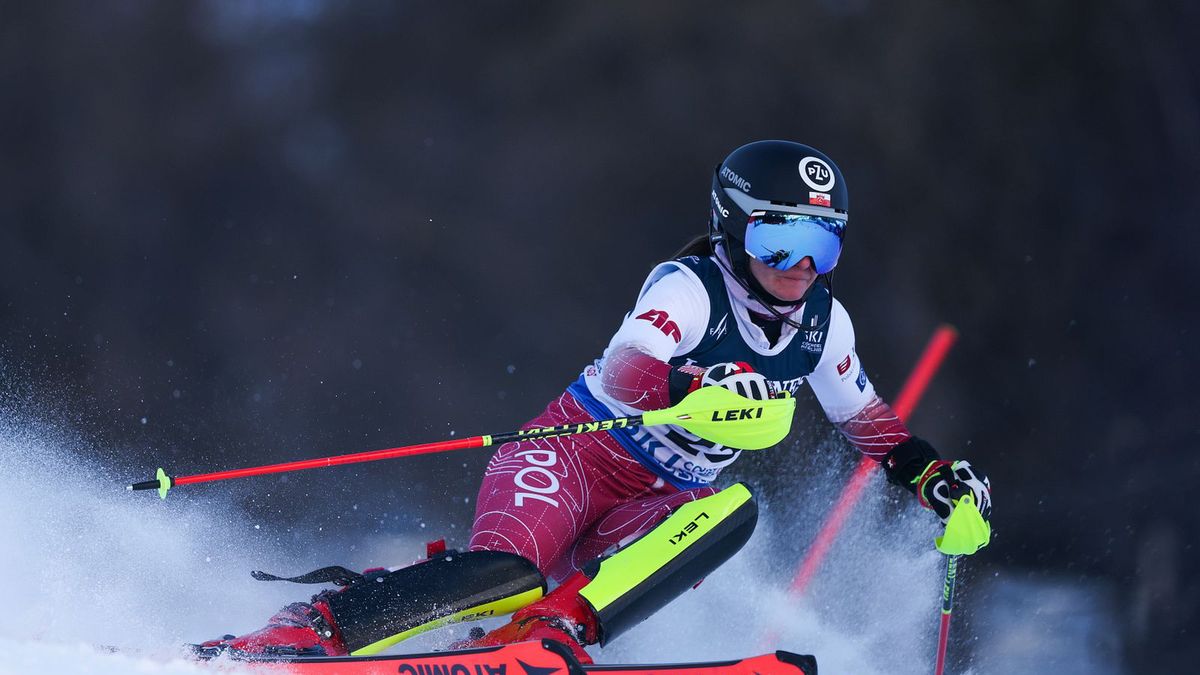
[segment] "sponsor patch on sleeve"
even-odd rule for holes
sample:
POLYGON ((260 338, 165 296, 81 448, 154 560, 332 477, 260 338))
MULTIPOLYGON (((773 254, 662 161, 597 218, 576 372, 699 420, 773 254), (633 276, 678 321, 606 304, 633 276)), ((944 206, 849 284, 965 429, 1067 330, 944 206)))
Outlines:
POLYGON ((864 369, 860 369, 859 375, 856 381, 856 385, 862 393, 865 389, 868 382, 868 379, 864 369))
POLYGON ((649 322, 677 343, 681 342, 681 334, 676 323, 670 319, 666 311, 651 309, 635 318, 649 322))

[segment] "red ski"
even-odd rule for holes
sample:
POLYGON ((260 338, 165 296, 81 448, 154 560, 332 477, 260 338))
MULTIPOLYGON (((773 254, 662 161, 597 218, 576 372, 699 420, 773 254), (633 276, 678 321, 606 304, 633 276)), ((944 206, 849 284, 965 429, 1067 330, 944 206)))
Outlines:
POLYGON ((801 655, 783 651, 778 651, 773 654, 766 654, 738 660, 699 663, 635 665, 586 665, 581 667, 586 674, 603 673, 611 675, 804 675, 817 675, 816 659, 809 655, 801 655))
MULTIPOLYGON (((685 664, 626 665, 582 665, 567 648, 550 639, 488 648, 409 655, 326 657, 277 657, 235 661, 241 667, 249 666, 257 672, 303 675, 588 675, 592 673, 612 675, 816 675, 816 660, 812 657, 783 651, 739 660, 685 664)), ((219 668, 232 662, 222 659, 206 662, 219 668)))

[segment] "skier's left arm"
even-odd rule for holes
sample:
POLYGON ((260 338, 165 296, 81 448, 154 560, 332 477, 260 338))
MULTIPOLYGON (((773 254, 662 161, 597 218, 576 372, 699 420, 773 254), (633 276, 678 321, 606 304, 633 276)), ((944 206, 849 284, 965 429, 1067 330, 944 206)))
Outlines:
POLYGON ((991 507, 990 482, 981 470, 965 460, 947 461, 925 440, 912 435, 890 406, 877 395, 856 353, 852 321, 842 305, 835 298, 826 345, 821 360, 809 378, 809 383, 830 420, 848 440, 864 454, 881 463, 890 482, 900 485, 916 495, 921 505, 932 510, 945 522, 958 499, 971 492, 984 518, 989 519, 991 507))

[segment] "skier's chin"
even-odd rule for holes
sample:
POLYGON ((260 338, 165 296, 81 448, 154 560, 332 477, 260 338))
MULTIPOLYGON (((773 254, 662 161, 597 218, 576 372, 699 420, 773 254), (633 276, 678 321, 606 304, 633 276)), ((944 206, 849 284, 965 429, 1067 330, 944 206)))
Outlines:
POLYGON ((774 288, 769 289, 776 298, 783 300, 788 304, 792 304, 800 302, 810 287, 813 281, 811 278, 806 280, 778 280, 773 284, 774 288))
POLYGON ((780 300, 789 305, 799 303, 818 277, 812 269, 797 266, 785 271, 775 270, 752 258, 750 262, 750 268, 752 273, 762 287, 773 297, 780 300))

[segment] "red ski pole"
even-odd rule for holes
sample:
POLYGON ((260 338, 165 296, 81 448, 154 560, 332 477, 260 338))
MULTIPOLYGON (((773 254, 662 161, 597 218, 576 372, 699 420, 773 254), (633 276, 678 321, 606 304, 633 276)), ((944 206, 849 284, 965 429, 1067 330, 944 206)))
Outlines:
POLYGON ((184 476, 170 476, 160 467, 154 479, 129 485, 129 490, 157 490, 164 500, 169 489, 176 486, 350 464, 462 449, 492 446, 510 442, 579 434, 603 432, 618 428, 670 424, 680 426, 702 437, 724 445, 748 449, 763 449, 779 442, 789 433, 795 406, 795 398, 781 395, 769 400, 752 400, 720 387, 703 387, 689 394, 674 406, 637 415, 548 427, 529 428, 495 434, 267 465, 184 476))
POLYGON ((957 566, 960 555, 947 555, 946 572, 943 590, 943 600, 939 632, 939 638, 935 669, 935 675, 943 675, 948 642, 950 622, 957 575, 957 566))

